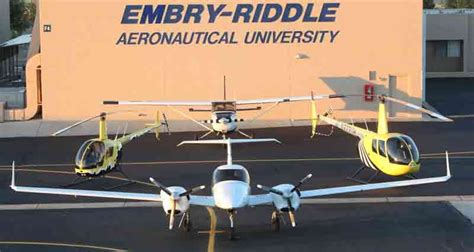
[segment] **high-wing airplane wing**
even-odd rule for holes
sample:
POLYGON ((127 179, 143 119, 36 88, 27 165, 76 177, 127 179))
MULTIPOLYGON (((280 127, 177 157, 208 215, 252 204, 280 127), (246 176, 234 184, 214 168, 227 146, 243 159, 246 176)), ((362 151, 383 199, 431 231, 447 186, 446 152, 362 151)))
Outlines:
POLYGON ((320 99, 326 99, 337 98, 340 96, 336 95, 312 95, 308 96, 290 96, 286 97, 266 98, 261 99, 241 100, 237 100, 236 103, 238 105, 247 105, 256 104, 273 103, 294 102, 304 101, 308 101, 320 99))
MULTIPOLYGON (((12 178, 10 187, 17 192, 22 192, 44 194, 64 195, 75 196, 93 197, 104 198, 109 198, 130 200, 149 201, 160 202, 161 198, 159 194, 139 193, 118 192, 112 191, 81 190, 75 189, 71 189, 49 188, 39 187, 17 186, 15 183, 15 164, 13 161, 12 168, 12 178)), ((214 199, 212 196, 190 195, 189 194, 191 206, 192 205, 215 207, 214 199)))
POLYGON ((103 101, 104 106, 105 105, 135 105, 154 106, 210 106, 212 105, 212 101, 115 101, 109 100, 107 101, 103 101))
MULTIPOLYGON (((384 189, 399 187, 427 184, 445 182, 451 178, 451 174, 450 170, 448 153, 446 151, 446 164, 447 172, 445 176, 429 178, 417 179, 389 182, 378 183, 359 185, 328 188, 301 191, 301 195, 300 198, 307 198, 346 193, 367 191, 371 190, 384 189)), ((271 192, 267 194, 251 195, 249 199, 249 205, 252 206, 267 204, 273 203, 272 202, 271 192)))
MULTIPOLYGON (((104 105, 140 105, 163 106, 212 106, 213 102, 221 101, 222 100, 204 101, 124 101, 108 100, 103 102, 104 105)), ((237 100, 235 101, 237 105, 249 105, 256 104, 275 103, 292 102, 307 101, 319 99, 324 99, 337 98, 342 97, 339 95, 311 95, 307 96, 291 96, 283 97, 267 98, 257 99, 237 100)))

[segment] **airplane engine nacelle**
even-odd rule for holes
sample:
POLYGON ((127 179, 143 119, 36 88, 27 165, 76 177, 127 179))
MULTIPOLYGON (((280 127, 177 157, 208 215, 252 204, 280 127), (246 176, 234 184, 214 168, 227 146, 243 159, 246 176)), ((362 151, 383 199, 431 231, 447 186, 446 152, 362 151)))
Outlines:
POLYGON ((292 196, 286 198, 281 196, 277 194, 271 194, 273 201, 274 206, 277 210, 282 212, 295 211, 299 208, 300 204, 300 192, 296 189, 292 194, 291 191, 294 187, 293 185, 289 184, 281 184, 274 187, 273 188, 278 190, 282 192, 286 195, 290 195, 292 196))
POLYGON ((175 196, 173 197, 169 195, 164 191, 162 189, 160 192, 160 197, 161 195, 163 209, 167 215, 171 214, 174 205, 174 215, 180 215, 186 212, 189 208, 189 196, 187 196, 179 197, 178 195, 182 193, 186 192, 186 189, 182 187, 176 186, 167 187, 167 189, 175 196))

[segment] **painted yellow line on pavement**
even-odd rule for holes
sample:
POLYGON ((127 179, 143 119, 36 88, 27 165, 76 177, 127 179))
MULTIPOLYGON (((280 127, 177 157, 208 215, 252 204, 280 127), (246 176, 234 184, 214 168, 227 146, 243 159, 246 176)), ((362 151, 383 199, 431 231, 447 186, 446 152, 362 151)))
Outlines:
MULTIPOLYGON (((318 161, 346 161, 359 160, 359 157, 316 157, 312 158, 311 157, 307 158, 292 158, 270 159, 234 159, 235 162, 249 163, 252 162, 295 162, 318 161)), ((197 164, 220 163, 225 162, 224 158, 221 160, 199 160, 179 161, 181 160, 173 161, 158 161, 136 162, 124 162, 120 164, 124 165, 149 165, 172 164, 197 164)), ((71 166, 71 164, 66 164, 61 164, 17 164, 16 167, 21 167, 25 168, 32 167, 58 167, 71 166)), ((469 156, 467 157, 458 157, 455 155, 474 155, 474 151, 462 151, 458 152, 449 152, 450 158, 455 159, 469 159, 474 158, 469 156)), ((438 153, 431 153, 421 154, 421 158, 432 159, 444 159, 445 152, 440 152, 438 153)), ((0 165, 0 168, 7 168, 11 167, 11 165, 0 165)))
POLYGON ((209 236, 208 247, 207 251, 210 252, 214 252, 215 248, 215 242, 216 226, 217 220, 215 212, 213 208, 207 207, 206 208, 210 217, 210 225, 209 236))
POLYGON ((126 251, 128 250, 113 248, 98 246, 97 246, 78 244, 59 243, 47 242, 27 241, 0 241, 0 245, 4 244, 5 245, 26 245, 47 246, 62 247, 83 248, 92 249, 108 251, 126 251))

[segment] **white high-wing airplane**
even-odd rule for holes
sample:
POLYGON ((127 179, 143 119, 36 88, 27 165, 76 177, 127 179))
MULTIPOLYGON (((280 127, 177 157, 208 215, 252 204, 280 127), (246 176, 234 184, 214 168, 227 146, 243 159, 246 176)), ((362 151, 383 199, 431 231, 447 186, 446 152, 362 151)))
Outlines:
POLYGON ((202 139, 212 133, 222 134, 224 138, 229 133, 236 132, 248 138, 253 138, 253 137, 239 130, 236 123, 245 121, 242 119, 237 117, 237 112, 242 111, 261 110, 262 111, 252 118, 247 122, 252 122, 271 110, 281 103, 307 101, 313 101, 319 99, 339 98, 339 95, 313 95, 313 93, 309 96, 293 96, 261 99, 245 100, 227 100, 224 92, 224 100, 208 101, 103 101, 103 105, 131 105, 154 106, 166 106, 172 109, 186 118, 206 129, 208 132, 198 138, 202 139), (182 111, 175 108, 176 107, 190 107, 188 112, 211 112, 211 120, 200 121, 196 120, 182 111), (267 108, 262 110, 261 106, 251 107, 241 107, 239 106, 260 105, 264 104, 274 104, 267 108), (207 108, 193 108, 191 107, 205 107, 207 108), (205 124, 211 124, 210 128, 205 124))
POLYGON ((212 180, 212 196, 193 195, 197 191, 202 190, 205 186, 196 187, 188 190, 179 186, 173 186, 167 187, 150 177, 150 181, 154 183, 161 190, 159 194, 119 192, 49 188, 19 186, 15 185, 15 166, 13 161, 11 187, 14 191, 22 192, 79 196, 123 199, 130 200, 153 201, 161 201, 165 213, 170 217, 169 228, 172 230, 175 216, 182 216, 181 221, 186 230, 190 229, 190 220, 189 209, 191 205, 214 207, 227 211, 230 221, 230 239, 235 238, 234 219, 237 209, 262 205, 274 205, 271 222, 273 230, 278 230, 280 225, 280 218, 283 213, 288 213, 293 227, 297 226, 293 213, 300 207, 300 199, 313 197, 363 191, 425 184, 444 182, 451 178, 448 153, 446 151, 446 164, 447 172, 446 176, 389 182, 308 190, 300 190, 301 185, 313 175, 309 174, 295 185, 289 184, 281 184, 271 187, 256 185, 260 189, 268 193, 251 195, 250 178, 248 171, 243 166, 232 163, 231 143, 280 142, 275 139, 229 139, 190 141, 184 141, 179 144, 227 144, 227 163, 216 168, 213 173, 212 180))

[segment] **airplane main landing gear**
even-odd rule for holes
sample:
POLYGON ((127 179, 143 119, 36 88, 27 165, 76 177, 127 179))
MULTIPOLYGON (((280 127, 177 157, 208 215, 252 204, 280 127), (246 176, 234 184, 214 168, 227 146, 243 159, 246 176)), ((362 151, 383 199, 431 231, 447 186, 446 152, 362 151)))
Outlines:
POLYGON ((179 226, 186 232, 190 232, 192 228, 192 224, 189 211, 187 211, 183 216, 180 222, 180 224, 179 226))
POLYGON ((280 213, 276 212, 278 211, 273 211, 272 215, 271 222, 272 231, 277 232, 280 230, 280 213))

